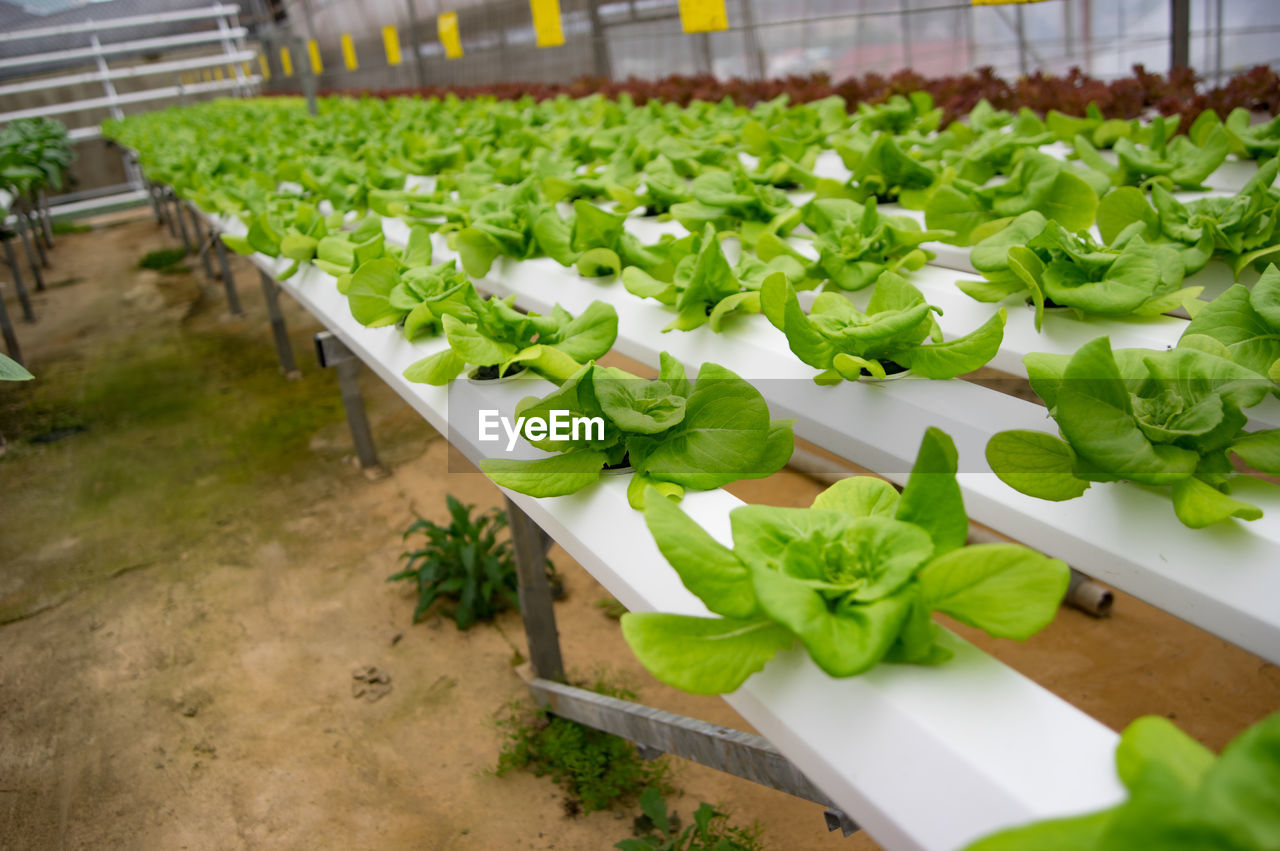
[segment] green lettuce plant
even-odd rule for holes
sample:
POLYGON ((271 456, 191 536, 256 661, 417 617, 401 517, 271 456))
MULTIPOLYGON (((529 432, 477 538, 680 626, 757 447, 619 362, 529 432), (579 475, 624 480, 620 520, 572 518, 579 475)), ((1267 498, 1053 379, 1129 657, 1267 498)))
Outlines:
POLYGON ((970 253, 972 265, 986 280, 957 282, 958 287, 976 300, 995 303, 1015 294, 1024 294, 1035 306, 1037 331, 1041 327, 1045 305, 1071 307, 1082 317, 1092 315, 1113 317, 1158 315, 1180 307, 1195 308, 1203 287, 1182 288, 1185 268, 1182 251, 1168 244, 1146 242, 1144 222, 1134 222, 1119 233, 1110 244, 1099 244, 1085 230, 1074 234, 1034 210, 1016 217, 1008 226, 977 243, 970 253))
POLYGON ((708 224, 701 233, 674 242, 666 247, 669 258, 675 261, 669 280, 658 278, 639 267, 629 266, 622 271, 622 282, 628 291, 641 298, 652 298, 675 309, 677 316, 664 330, 692 330, 706 324, 718 332, 727 318, 737 313, 760 313, 760 289, 766 279, 774 275, 796 281, 799 286, 813 286, 817 281, 805 279, 809 268, 786 255, 767 255, 767 262, 743 251, 735 267, 729 264, 714 228, 708 224))
POLYGON ((1280 158, 1274 158, 1262 166, 1237 195, 1204 197, 1184 204, 1158 184, 1152 187, 1150 205, 1141 190, 1133 187, 1121 187, 1107 194, 1099 205, 1097 217, 1098 228, 1104 240, 1110 242, 1125 228, 1138 220, 1146 224, 1146 238, 1187 246, 1183 256, 1187 274, 1197 272, 1205 264, 1193 265, 1193 258, 1204 256, 1207 263, 1206 251, 1231 265, 1236 278, 1250 265, 1273 262, 1280 257, 1280 195, 1272 187, 1280 167, 1280 158))
POLYGON ((907 94, 894 94, 882 103, 859 102, 852 118, 853 127, 870 131, 886 131, 897 134, 910 132, 927 133, 935 131, 940 127, 944 114, 943 110, 935 105, 932 95, 924 91, 917 91, 907 94))
POLYGON ((464 269, 473 277, 482 277, 488 273, 494 260, 501 255, 520 261, 541 254, 541 247, 534 234, 534 224, 549 206, 531 177, 519 183, 488 191, 472 203, 467 212, 467 226, 449 233, 449 246, 458 252, 464 269))
POLYGON ((997 174, 1010 174, 1016 170, 1019 163, 1041 146, 1053 142, 1053 134, 1047 130, 1043 121, 1031 110, 1022 107, 1017 114, 992 109, 986 101, 982 101, 970 112, 967 133, 954 125, 949 130, 956 143, 940 151, 940 161, 955 171, 960 179, 982 186, 997 174))
POLYGON ((637 267, 651 274, 668 274, 670 263, 660 246, 643 246, 639 239, 625 230, 625 216, 603 210, 584 200, 576 200, 572 221, 565 221, 552 206, 541 212, 533 225, 534 236, 542 252, 566 267, 574 266, 583 277, 605 277, 619 274, 624 266, 637 267))
POLYGON ((806 276, 817 281, 828 279, 840 289, 854 291, 870 286, 884 271, 917 270, 936 255, 920 247, 922 243, 947 237, 947 231, 923 231, 915 220, 906 216, 885 215, 879 212, 875 198, 871 197, 863 204, 847 199, 817 199, 802 207, 803 222, 815 233, 814 246, 819 255, 816 261, 811 260, 773 234, 765 233, 757 240, 756 249, 761 260, 770 261, 776 257, 787 256, 801 264, 806 276))
POLYGON ((765 477, 780 470, 793 451, 792 420, 771 420, 767 405, 757 389, 731 371, 713 363, 704 363, 694 380, 687 379, 682 364, 663 352, 658 379, 644 380, 617 368, 588 364, 576 372, 558 389, 543 398, 529 397, 517 404, 516 416, 550 421, 552 411, 567 411, 570 417, 602 418, 603 432, 587 429, 573 440, 531 439, 532 445, 555 454, 538 460, 485 459, 479 467, 499 485, 537 497, 557 496, 579 491, 597 481, 606 466, 635 468, 627 495, 633 507, 639 508, 645 487, 657 483, 665 493, 679 494, 686 488, 706 491, 741 479, 765 477))
POLYGON ((1098 205, 1097 193, 1090 183, 1059 160, 1035 151, 1022 153, 1007 182, 982 187, 958 177, 934 188, 925 205, 926 224, 929 229, 953 231, 954 235, 945 241, 967 246, 979 240, 1003 224, 992 224, 1035 210, 1063 225, 1069 231, 1083 230, 1093 224, 1098 205))
POLYGON ((1268 378, 1280 386, 1280 269, 1272 263, 1250 289, 1237 283, 1209 303, 1189 323, 1178 343, 1179 347, 1198 349, 1232 361, 1268 378))
POLYGON ((792 352, 803 362, 823 371, 813 380, 822 385, 866 377, 885 378, 889 371, 900 372, 907 369, 923 378, 947 379, 980 368, 999 352, 1006 315, 1003 309, 969 334, 944 342, 934 314, 942 311, 928 304, 921 292, 900 276, 886 271, 879 279, 865 311, 860 310, 841 294, 825 292, 817 296, 809 315, 804 313, 794 289, 781 275, 766 280, 760 293, 763 311, 772 324, 785 334, 792 352))
POLYGON ((1086 115, 1082 117, 1065 114, 1055 109, 1050 109, 1045 118, 1046 127, 1059 141, 1070 144, 1080 135, 1096 149, 1112 148, 1119 139, 1135 139, 1145 142, 1150 141, 1151 127, 1157 123, 1162 123, 1166 137, 1174 135, 1180 120, 1179 116, 1154 116, 1149 125, 1134 119, 1106 119, 1096 102, 1091 101, 1086 108, 1086 115))
MULTIPOLYGON (((1233 151, 1249 158, 1259 160, 1267 160, 1275 158, 1280 149, 1280 115, 1268 121, 1253 125, 1251 112, 1241 106, 1230 112, 1224 124, 1225 129, 1231 140, 1233 151)), ((1216 120, 1216 114, 1208 111, 1216 120)))
POLYGON ((891 202, 899 200, 902 194, 927 189, 937 178, 937 169, 918 160, 903 151, 894 135, 882 132, 876 134, 867 141, 865 150, 859 150, 855 141, 840 151, 843 161, 852 173, 851 178, 860 198, 891 202))
POLYGON ((1115 755, 1116 769, 1129 797, 1117 806, 1094 813, 1050 820, 1005 830, 969 845, 965 851, 1200 851, 1271 851, 1280 846, 1280 716, 1277 712, 1242 732, 1217 756, 1161 716, 1146 716, 1133 721, 1122 733, 1115 755))
POLYGON ((1263 515, 1258 507, 1229 496, 1230 484, 1238 476, 1230 456, 1234 455, 1264 474, 1280 474, 1280 429, 1247 432, 1245 409, 1259 403, 1271 390, 1271 382, 1256 372, 1230 360, 1192 348, 1166 350, 1122 349, 1113 352, 1108 337, 1100 337, 1082 346, 1074 355, 1030 354, 1024 358, 1030 383, 1059 427, 1061 438, 1040 431, 1016 430, 997 433, 988 443, 985 454, 993 471, 1003 482, 1030 496, 1056 501, 1078 498, 1094 482, 1126 481, 1171 490, 1174 512, 1184 525, 1198 529, 1233 517, 1253 521, 1263 515))
POLYGON ((799 212, 782 190, 753 181, 741 166, 733 165, 730 169, 709 171, 693 179, 690 186, 692 200, 671 205, 670 214, 691 232, 699 232, 709 223, 719 231, 736 229, 745 244, 752 245, 759 234, 765 231, 786 234, 799 222, 799 212))
POLYGON ((1162 120, 1152 123, 1149 144, 1140 149, 1131 138, 1117 138, 1113 145, 1117 161, 1114 165, 1105 160, 1083 134, 1074 139, 1075 154, 1089 167, 1109 177, 1115 186, 1134 186, 1146 183, 1156 183, 1170 188, 1197 189, 1222 164, 1230 150, 1230 138, 1222 127, 1215 128, 1198 143, 1188 136, 1177 136, 1169 140, 1167 122, 1162 120))
POLYGON ((937 610, 997 637, 1024 640, 1051 622, 1069 581, 1067 565, 1016 544, 965 545, 969 525, 956 479, 955 445, 944 432, 927 429, 911 475, 901 495, 888 482, 870 477, 847 478, 822 492, 808 509, 744 505, 730 512, 734 546, 726 548, 654 489, 646 492, 644 516, 659 548, 685 585, 716 617, 631 612, 620 619, 624 637, 639 660, 656 678, 685 691, 705 694, 730 693, 798 638, 820 669, 837 678, 861 674, 881 662, 937 664, 951 658, 930 615, 937 610))
POLYGON ((585 364, 603 355, 612 347, 617 331, 617 314, 612 306, 595 300, 576 318, 557 304, 549 315, 519 312, 513 305, 515 297, 482 299, 468 281, 458 298, 430 299, 423 302, 438 320, 450 347, 414 363, 403 372, 410 381, 444 386, 471 364, 495 378, 528 369, 556 383, 564 382, 585 364))

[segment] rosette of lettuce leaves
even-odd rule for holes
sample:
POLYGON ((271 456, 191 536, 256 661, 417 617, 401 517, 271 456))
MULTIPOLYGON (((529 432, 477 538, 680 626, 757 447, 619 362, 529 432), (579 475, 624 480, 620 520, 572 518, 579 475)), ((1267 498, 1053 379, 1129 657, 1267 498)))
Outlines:
POLYGON ((659 548, 685 585, 715 617, 633 612, 622 616, 622 633, 639 660, 658 679, 691 693, 730 693, 798 638, 820 669, 837 678, 861 674, 881 662, 939 664, 951 657, 930 614, 938 610, 996 637, 1026 639, 1050 623, 1070 579, 1067 565, 1016 544, 965 545, 969 525, 955 476, 958 458, 948 435, 932 427, 926 432, 907 486, 900 495, 888 482, 870 477, 848 478, 825 490, 808 509, 747 505, 731 511, 733 548, 720 543, 656 490, 646 492, 644 516, 659 548))
POLYGON ((772 324, 786 335, 790 349, 801 361, 822 371, 814 380, 821 385, 867 377, 883 379, 888 374, 909 370, 921 377, 939 379, 952 378, 982 367, 999 351, 1006 315, 1004 308, 968 335, 945 341, 934 316, 940 309, 927 303, 922 293, 899 275, 887 271, 880 276, 865 311, 858 309, 847 297, 830 291, 818 295, 809 314, 805 315, 794 289, 781 275, 766 280, 761 291, 763 311, 772 324))
MULTIPOLYGON (((1203 287, 1182 288, 1185 270, 1184 254, 1195 249, 1184 249, 1165 243, 1148 243, 1145 222, 1132 222, 1108 244, 1099 244, 1085 231, 1073 233, 1034 210, 1015 218, 1005 228, 980 241, 971 252, 971 262, 986 281, 961 281, 956 284, 967 294, 982 302, 997 302, 1016 294, 1023 294, 1036 306, 1035 326, 1040 329, 1046 304, 1073 308, 1082 318, 1091 315, 1112 317, 1157 315, 1181 307, 1194 308, 1203 287)), ((1190 261, 1202 265, 1207 254, 1196 254, 1190 261)))
POLYGON ((709 490, 743 479, 767 477, 784 467, 794 448, 792 420, 772 420, 765 400, 751 384, 723 366, 704 362, 695 379, 689 380, 681 363, 664 351, 657 379, 642 379, 623 370, 591 363, 578 370, 558 389, 542 398, 527 397, 517 405, 516 416, 549 420, 552 411, 567 411, 570 417, 603 418, 603 437, 586 433, 576 440, 536 440, 533 445, 553 454, 540 460, 485 459, 479 467, 499 485, 540 498, 575 493, 597 481, 606 466, 634 468, 627 495, 633 507, 640 508, 645 487, 656 484, 664 493, 679 495, 684 489, 709 490))
POLYGON ((1280 846, 1280 712, 1263 719, 1236 737, 1218 756, 1161 716, 1145 716, 1131 723, 1121 735, 1115 756, 1115 769, 1130 796, 1124 802, 1106 810, 1010 828, 969 845, 965 851, 1233 851, 1271 851, 1280 846))
POLYGON ((1272 263, 1251 288, 1236 283, 1202 309, 1189 324, 1177 344, 1181 348, 1195 348, 1230 360, 1269 378, 1275 384, 1280 385, 1280 269, 1272 263))
POLYGON ((1061 437, 1037 431, 1017 430, 997 433, 988 443, 985 454, 993 471, 1007 484, 1025 494, 1057 502, 1078 497, 1095 482, 1127 482, 1170 489, 1175 514, 1187 527, 1200 528, 1231 518, 1255 520, 1263 515, 1258 507, 1230 496, 1231 482, 1240 476, 1231 460, 1233 455, 1264 474, 1280 475, 1280 430, 1246 431, 1246 409, 1257 404, 1273 390, 1267 377, 1230 360, 1193 348, 1112 350, 1108 337, 1100 337, 1082 346, 1074 355, 1029 354, 1024 359, 1031 384, 1058 425, 1061 437))
POLYGON ((403 372, 410 381, 442 386, 455 378, 470 364, 499 378, 527 368, 555 383, 566 381, 586 363, 608 352, 617 336, 617 314, 612 306, 595 300, 576 318, 557 304, 549 315, 524 313, 514 308, 514 294, 503 299, 493 296, 483 300, 469 282, 459 297, 425 302, 445 332, 449 347, 414 363, 403 372))

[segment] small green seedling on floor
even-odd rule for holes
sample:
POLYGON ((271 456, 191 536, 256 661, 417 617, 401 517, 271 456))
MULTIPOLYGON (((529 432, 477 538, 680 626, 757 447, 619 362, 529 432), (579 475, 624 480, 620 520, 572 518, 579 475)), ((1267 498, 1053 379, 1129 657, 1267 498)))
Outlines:
MULTIPOLYGON (((616 804, 630 805, 635 803, 646 789, 671 790, 667 778, 669 769, 664 758, 648 761, 641 759, 634 744, 625 739, 551 714, 544 708, 532 706, 528 701, 516 700, 495 720, 504 740, 497 764, 490 773, 502 777, 516 769, 527 770, 538 776, 549 776, 565 793, 564 810, 571 816, 609 809, 616 804)), ((594 691, 623 699, 635 699, 634 694, 597 680, 591 687, 594 691)))
POLYGON ((674 811, 669 811, 661 792, 655 788, 645 789, 640 800, 643 815, 635 820, 636 838, 623 839, 612 847, 621 851, 758 851, 763 848, 758 825, 745 828, 728 824, 728 815, 707 802, 702 802, 693 815, 693 823, 681 829, 679 815, 674 811))
POLYGON ((179 266, 188 254, 184 248, 167 248, 149 252, 142 257, 138 264, 139 268, 149 269, 164 272, 180 271, 179 266))
POLYGON ((82 233, 92 231, 93 227, 89 225, 77 222, 65 220, 52 221, 52 232, 56 235, 60 235, 82 233))
MULTIPOLYGON (((447 599, 447 611, 460 629, 467 629, 480 620, 492 620, 498 613, 518 606, 516 569, 510 539, 499 536, 507 526, 507 517, 500 509, 492 508, 472 517, 473 506, 465 505, 450 494, 446 499, 450 515, 449 525, 441 526, 420 517, 404 531, 404 539, 421 532, 425 537, 422 546, 402 554, 408 561, 406 568, 389 577, 388 581, 404 580, 416 582, 419 596, 413 622, 421 621, 436 600, 447 599)), ((547 569, 549 574, 554 570, 548 560, 547 569)))

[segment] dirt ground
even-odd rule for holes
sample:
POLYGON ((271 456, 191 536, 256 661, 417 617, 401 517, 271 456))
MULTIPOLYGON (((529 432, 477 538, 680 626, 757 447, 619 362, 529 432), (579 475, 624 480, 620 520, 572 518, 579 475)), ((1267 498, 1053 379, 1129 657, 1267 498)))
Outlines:
MULTIPOLYGON (((334 377, 313 364, 310 337, 319 327, 286 297, 283 302, 303 378, 287 382, 278 371, 256 273, 239 257, 233 262, 247 316, 229 318, 219 284, 207 282, 193 259, 186 273, 139 270, 140 256, 175 242, 143 212, 84 233, 58 237, 47 291, 35 296, 38 324, 17 327, 35 382, 0 387, 0 430, 9 440, 0 475, 0 849, 153 848, 603 849, 630 835, 631 810, 566 817, 560 792, 546 777, 490 775, 501 744, 492 716, 525 692, 515 667, 526 649, 518 614, 462 632, 437 614, 414 626, 412 590, 390 582, 413 513, 443 521, 446 492, 483 507, 499 504, 499 494, 481 475, 449 474, 447 444, 387 388, 366 374, 363 389, 387 478, 369 482, 355 465, 334 377), (390 676, 391 692, 375 701, 353 696, 353 672, 370 665, 390 676)), ((981 646, 1114 728, 1147 713, 1165 714, 1214 749, 1280 705, 1280 670, 1126 596, 1105 621, 1066 609, 1050 629, 1026 644, 980 639, 981 646)), ((600 603, 608 594, 557 548, 552 554, 568 593, 556 613, 571 675, 603 675, 635 690, 643 701, 726 725, 744 726, 720 699, 688 696, 655 683, 636 663, 600 603)), ((676 807, 685 817, 704 799, 729 809, 737 823, 758 822, 773 849, 876 848, 868 837, 827 834, 818 806, 683 762, 675 767, 676 807)), ((734 488, 746 500, 804 506, 821 487, 793 473, 734 488)))

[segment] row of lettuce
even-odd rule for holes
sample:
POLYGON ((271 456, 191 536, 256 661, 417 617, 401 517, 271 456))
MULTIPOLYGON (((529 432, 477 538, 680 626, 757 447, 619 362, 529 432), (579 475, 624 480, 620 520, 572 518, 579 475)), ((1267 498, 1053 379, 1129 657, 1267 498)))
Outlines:
MULTIPOLYGON (((797 640, 831 676, 855 676, 882 662, 936 665, 952 655, 931 614, 937 610, 997 637, 1025 639, 1050 623, 1070 579, 1067 565, 1015 544, 965 546, 968 530, 951 438, 930 427, 903 492, 878 479, 857 476, 828 489, 807 510, 744 506, 732 512, 733 547, 716 542, 669 498, 777 472, 794 450, 791 422, 772 418, 761 392, 726 367, 706 362, 693 378, 666 353, 653 380, 595 363, 615 342, 619 320, 612 305, 598 300, 576 317, 558 306, 547 315, 518 311, 512 298, 483 297, 473 281, 493 273, 494 264, 540 257, 670 308, 669 331, 718 330, 761 313, 823 384, 882 379, 904 370, 926 378, 952 378, 984 366, 1000 350, 1007 307, 1067 308, 1077 316, 1144 317, 1182 308, 1194 316, 1176 349, 1115 351, 1103 336, 1069 356, 1029 354, 1026 369, 1061 433, 997 432, 985 454, 1000 478, 1022 492, 1053 501, 1078 497, 1094 482, 1130 482, 1166 489, 1179 519, 1191 528, 1262 516, 1259 508, 1230 496, 1231 482, 1254 471, 1280 475, 1280 430, 1248 431, 1246 412, 1280 387, 1280 269, 1280 194, 1274 189, 1280 124, 1250 126, 1247 115, 1203 116, 1181 137, 1167 118, 1145 123, 999 112, 981 103, 966 122, 945 126, 925 95, 848 112, 842 102, 668 105, 587 98, 579 101, 325 101, 317 118, 290 100, 223 103, 139 116, 105 126, 108 135, 137 150, 146 173, 208 211, 246 222, 245 236, 223 235, 230 248, 291 260, 285 278, 307 263, 333 275, 356 320, 369 327, 394 326, 412 342, 443 334, 448 346, 407 369, 409 379, 442 386, 473 369, 483 378, 535 373, 556 385, 550 394, 523 400, 516 413, 531 418, 557 409, 605 421, 604 439, 533 440, 544 459, 486 461, 483 468, 498 484, 539 497, 580 492, 612 467, 632 469, 627 495, 682 581, 716 617, 629 613, 622 631, 638 657, 656 677, 691 692, 728 693, 797 640), (944 340, 934 307, 911 281, 935 241, 972 246, 972 263, 985 280, 959 284, 972 297, 1004 305, 966 335, 944 340), (1200 187, 1230 155, 1266 160, 1240 193, 1178 201, 1172 192, 1200 187), (1226 260, 1238 278, 1254 267, 1261 275, 1205 304, 1183 279, 1213 260, 1226 260), (677 221, 685 233, 644 244, 626 226, 637 215, 677 221), (835 151, 850 173, 846 181, 817 176, 814 166, 825 151, 835 151), (402 219, 410 228, 403 246, 386 241, 383 218, 402 219), (1076 157, 1064 160, 1037 149, 1069 141, 1076 157), (885 208, 922 209, 926 226, 885 208), (461 261, 435 262, 441 244, 461 261), (863 308, 848 294, 871 289, 863 308), (821 289, 805 310, 802 294, 821 289)), ((1088 824, 1097 836, 1077 847, 1118 847, 1101 838, 1119 816, 1112 811, 1088 824)), ((1258 813, 1239 811, 1230 830, 1249 834, 1258 813)), ((982 848, 1033 847, 1034 840, 992 838, 982 848)))
POLYGON ((18 215, 29 216, 32 210, 40 205, 42 192, 61 189, 74 156, 66 128, 59 121, 43 118, 25 118, 8 122, 0 131, 0 233, 4 233, 8 226, 6 220, 12 208, 18 215))
MULTIPOLYGON (((467 277, 484 278, 498 261, 548 257, 586 277, 620 281, 629 292, 671 307, 670 330, 721 329, 744 314, 762 313, 824 384, 903 372, 948 379, 987 364, 1001 346, 1005 308, 965 335, 944 341, 937 313, 908 277, 931 258, 930 241, 972 244, 972 264, 985 280, 959 283, 980 301, 1033 304, 1038 327, 1045 310, 1065 306, 1080 316, 1141 317, 1182 308, 1195 315, 1175 352, 1119 350, 1097 340, 1071 358, 1030 355, 1026 367, 1063 436, 1016 431, 995 436, 987 459, 1006 483, 1037 497, 1061 500, 1078 496, 1093 482, 1129 481, 1169 489, 1177 516, 1191 527, 1260 516, 1260 509, 1227 493, 1241 461, 1264 474, 1280 473, 1280 433, 1247 431, 1244 410, 1273 395, 1280 372, 1280 288, 1274 268, 1205 304, 1183 278, 1217 258, 1239 275, 1280 253, 1280 193, 1273 186, 1280 160, 1269 156, 1240 192, 1180 201, 1168 190, 1202 185, 1229 155, 1268 157, 1280 124, 1248 125, 1248 115, 1204 113, 1184 136, 1173 136, 1176 118, 1139 122, 1001 112, 981 103, 968 118, 944 127, 926 95, 915 95, 848 112, 838 98, 792 107, 778 100, 746 110, 729 103, 633 107, 624 101, 329 101, 315 120, 287 101, 224 104, 136 118, 107 130, 139 150, 148 172, 209 209, 248 221, 246 237, 227 237, 232 247, 317 265, 336 276, 359 322, 399 325, 410 339, 443 330, 451 349, 412 367, 412 379, 445 384, 471 364, 507 372, 525 368, 562 384, 609 348, 604 304, 575 321, 565 342, 556 337, 569 316, 530 317, 481 298, 467 277), (639 210, 679 222, 686 233, 644 244, 625 225, 639 210), (813 167, 824 150, 839 154, 850 173, 846 182, 816 176, 813 167), (407 249, 387 245, 382 232, 383 215, 413 223, 407 249), (456 251, 462 266, 432 262, 433 232, 456 251), (1038 149, 1069 137, 1079 157, 1063 160, 1038 149), (893 203, 923 209, 927 228, 881 207, 893 203), (239 143, 251 124, 266 142, 247 148, 239 143), (845 293, 868 288, 873 292, 861 309, 845 293), (821 288, 807 313, 800 295, 821 288), (794 204, 791 190, 806 190, 812 198, 794 204), (730 263, 727 242, 741 249, 730 263), (1114 162, 1097 153, 1110 145, 1114 162)), ((555 441, 560 456, 517 470, 494 464, 499 482, 547 497, 585 486, 599 450, 555 441)), ((581 413, 597 414, 589 397, 581 413)))

